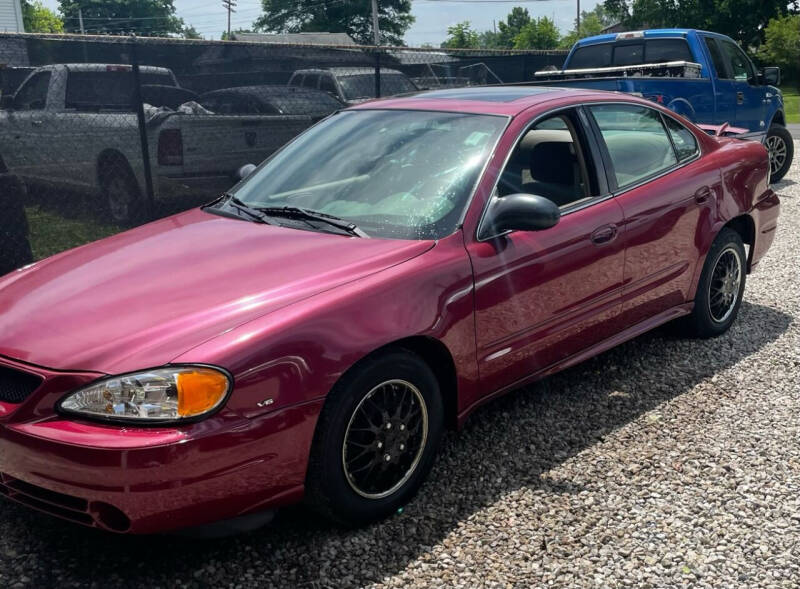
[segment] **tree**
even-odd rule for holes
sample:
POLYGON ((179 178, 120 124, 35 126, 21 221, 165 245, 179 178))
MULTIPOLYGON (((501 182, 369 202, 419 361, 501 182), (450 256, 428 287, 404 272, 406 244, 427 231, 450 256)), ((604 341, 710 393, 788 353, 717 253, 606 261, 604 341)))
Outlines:
POLYGON ((234 40, 235 35, 241 33, 251 33, 254 31, 247 29, 236 29, 232 31, 230 38, 228 35, 227 31, 223 31, 221 35, 221 40, 234 40))
POLYGON ((502 49, 507 48, 501 43, 500 34, 494 31, 488 30, 479 33, 479 47, 487 49, 502 49))
POLYGON ((498 23, 498 46, 502 48, 513 48, 515 45, 515 39, 521 32, 524 28, 532 22, 530 15, 527 9, 522 7, 514 7, 508 15, 505 20, 498 23))
POLYGON ((604 7, 608 13, 629 29, 660 27, 681 27, 705 29, 728 35, 746 47, 760 44, 764 37, 764 24, 771 19, 795 12, 800 8, 800 2, 783 0, 605 0, 604 7))
POLYGON ((448 28, 448 37, 441 45, 442 48, 478 48, 480 45, 480 36, 475 30, 471 28, 471 24, 468 20, 449 27, 448 28))
POLYGON ((577 26, 561 39, 559 46, 568 50, 579 39, 600 34, 607 27, 615 23, 615 19, 609 15, 602 4, 598 4, 592 11, 581 11, 580 30, 577 30, 577 26))
POLYGON ((64 30, 64 23, 55 12, 45 7, 41 1, 30 2, 27 0, 23 0, 22 7, 24 30, 30 33, 62 33, 64 30))
POLYGON ((191 25, 183 26, 182 36, 186 39, 202 39, 202 37, 198 31, 191 25))
POLYGON ((158 36, 181 35, 184 31, 184 22, 175 15, 174 0, 59 0, 60 11, 64 18, 66 31, 72 33, 80 32, 79 17, 79 9, 82 13, 86 32, 104 34, 118 34, 132 32, 142 36, 158 36))
POLYGON ((514 39, 514 49, 554 49, 558 47, 560 36, 558 29, 553 20, 546 17, 542 17, 537 19, 533 20, 523 27, 519 34, 514 39))
MULTIPOLYGON (((345 2, 338 0, 261 0, 264 14, 255 21, 254 26, 259 31, 275 33, 319 32, 346 33, 359 44, 371 45, 374 43, 370 0, 349 0, 345 2)), ((411 0, 379 0, 379 24, 381 45, 402 45, 403 36, 414 21, 411 11, 411 0)))
POLYGON ((800 81, 800 31, 800 15, 790 15, 786 17, 771 19, 765 29, 765 41, 759 50, 758 55, 759 60, 765 65, 775 65, 781 67, 783 76, 787 80, 796 82, 800 81))

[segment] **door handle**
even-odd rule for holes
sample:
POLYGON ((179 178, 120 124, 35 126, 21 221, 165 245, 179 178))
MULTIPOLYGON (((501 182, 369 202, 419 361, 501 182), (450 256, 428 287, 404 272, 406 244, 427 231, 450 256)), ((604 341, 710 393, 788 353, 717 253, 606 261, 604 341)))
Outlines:
POLYGON ((737 105, 742 105, 744 101, 744 93, 741 91, 740 91, 736 93, 737 99, 737 105))
POLYGON ((697 190, 694 196, 696 202, 701 204, 707 201, 711 196, 711 191, 708 186, 704 186, 697 190))
POLYGON ((612 224, 608 224, 597 229, 591 234, 591 241, 597 245, 609 243, 615 239, 618 233, 618 229, 616 225, 612 224))
POLYGON ((43 125, 43 121, 41 120, 32 120, 31 123, 34 126, 41 126, 43 125))

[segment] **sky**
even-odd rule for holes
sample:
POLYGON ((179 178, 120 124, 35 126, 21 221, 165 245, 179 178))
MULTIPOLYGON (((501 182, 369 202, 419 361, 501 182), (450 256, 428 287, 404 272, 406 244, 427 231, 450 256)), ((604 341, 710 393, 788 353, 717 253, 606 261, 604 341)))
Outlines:
MULTIPOLYGON (((446 38, 448 26, 468 20, 477 31, 491 29, 494 21, 503 20, 514 6, 525 6, 533 17, 549 16, 564 33, 573 27, 576 13, 576 0, 412 0, 412 13, 417 19, 405 36, 405 43, 410 46, 417 46, 426 43, 437 45, 446 38)), ((227 13, 220 0, 174 0, 177 15, 207 38, 217 40, 227 25, 227 13)), ((253 22, 261 13, 261 0, 237 0, 237 13, 232 16, 232 28, 250 28, 253 22)), ((582 0, 581 10, 592 10, 599 0, 582 0)), ((44 5, 57 10, 59 0, 44 0, 44 5)))

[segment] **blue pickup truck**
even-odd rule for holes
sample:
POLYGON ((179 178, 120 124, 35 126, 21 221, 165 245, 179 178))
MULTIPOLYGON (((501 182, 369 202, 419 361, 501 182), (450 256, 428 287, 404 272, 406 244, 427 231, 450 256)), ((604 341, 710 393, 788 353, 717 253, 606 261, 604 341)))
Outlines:
POLYGON ((730 38, 720 34, 690 29, 656 29, 651 30, 600 35, 583 39, 575 44, 566 58, 563 69, 537 72, 535 84, 581 87, 632 93, 660 103, 699 124, 721 125, 725 123, 749 130, 743 136, 761 141, 769 150, 772 182, 781 179, 789 169, 793 155, 792 137, 786 128, 783 97, 777 86, 780 82, 780 69, 775 67, 756 68, 741 48, 730 38))

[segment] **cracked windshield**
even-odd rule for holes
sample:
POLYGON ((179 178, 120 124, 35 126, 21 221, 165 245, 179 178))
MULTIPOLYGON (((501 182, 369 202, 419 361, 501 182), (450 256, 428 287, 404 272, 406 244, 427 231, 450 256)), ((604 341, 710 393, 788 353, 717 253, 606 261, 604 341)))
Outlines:
POLYGON ((234 191, 235 197, 254 208, 298 207, 339 217, 355 224, 372 237, 411 239, 437 239, 452 233, 460 222, 462 213, 482 169, 508 119, 500 116, 418 111, 363 110, 339 113, 301 136, 272 158, 234 191))

